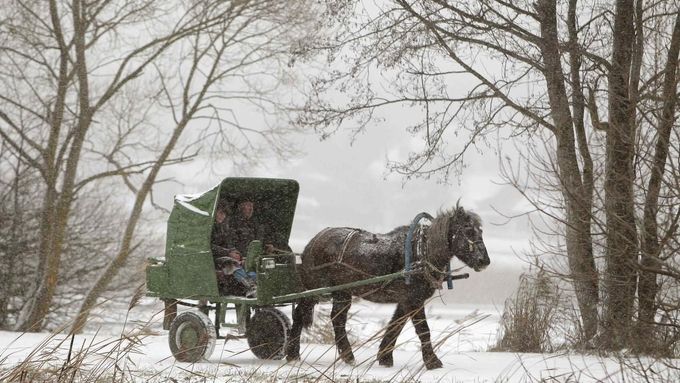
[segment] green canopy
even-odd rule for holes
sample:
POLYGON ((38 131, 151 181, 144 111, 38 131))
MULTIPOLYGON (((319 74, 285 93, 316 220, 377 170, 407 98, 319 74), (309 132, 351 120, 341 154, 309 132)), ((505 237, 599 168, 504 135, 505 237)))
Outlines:
POLYGON ((218 185, 203 193, 191 195, 176 195, 172 212, 168 221, 166 248, 166 258, 170 258, 174 255, 210 251, 210 236, 214 220, 214 213, 218 203, 223 204, 233 212, 240 201, 247 200, 254 202, 255 208, 254 215, 260 223, 266 224, 271 231, 270 238, 277 247, 284 247, 288 245, 291 230, 296 207, 299 185, 295 180, 282 179, 229 177, 225 179, 218 185))
POLYGON ((287 248, 296 206, 299 186, 295 180, 282 179, 229 177, 206 192, 192 195, 177 195, 167 225, 166 250, 165 256, 168 267, 168 280, 173 282, 175 291, 208 295, 216 293, 216 284, 210 244, 215 211, 218 204, 225 205, 229 211, 234 212, 238 203, 245 200, 254 202, 254 217, 268 228, 270 241, 278 248, 287 248))

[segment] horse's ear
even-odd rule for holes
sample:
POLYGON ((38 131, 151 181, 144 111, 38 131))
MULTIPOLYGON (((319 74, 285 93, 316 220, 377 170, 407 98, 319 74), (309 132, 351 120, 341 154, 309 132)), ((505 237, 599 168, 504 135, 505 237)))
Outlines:
POLYGON ((463 215, 465 214, 465 210, 460 204, 460 202, 461 198, 459 197, 456 203, 455 214, 457 216, 463 215))

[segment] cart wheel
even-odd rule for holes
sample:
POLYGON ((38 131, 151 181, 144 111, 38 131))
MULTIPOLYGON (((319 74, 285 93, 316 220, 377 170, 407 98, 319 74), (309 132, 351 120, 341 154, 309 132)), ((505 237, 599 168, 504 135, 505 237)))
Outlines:
POLYGON ((249 320, 247 326, 246 335, 249 346, 254 355, 261 359, 270 359, 279 360, 285 357, 286 346, 288 341, 291 327, 288 317, 279 310, 274 308, 264 308, 256 309, 255 313, 249 320))
POLYGON ((215 346, 216 334, 215 329, 208 316, 201 312, 184 312, 180 314, 172 321, 169 332, 169 346, 172 353, 177 361, 194 363, 204 359, 208 359, 211 355, 215 346))

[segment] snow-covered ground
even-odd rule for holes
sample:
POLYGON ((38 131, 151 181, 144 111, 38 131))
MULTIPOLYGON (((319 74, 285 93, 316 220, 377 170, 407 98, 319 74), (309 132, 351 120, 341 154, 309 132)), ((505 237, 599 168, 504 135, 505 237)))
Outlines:
MULTIPOLYGON (((409 323, 399 339, 392 368, 381 367, 375 362, 381 329, 391 317, 393 306, 360 301, 353 304, 348 326, 357 361, 355 367, 337 361, 336 348, 331 344, 303 343, 301 352, 302 362, 260 361, 249 351, 246 340, 217 341, 214 353, 207 362, 192 364, 175 362, 167 345, 167 333, 161 329, 159 315, 152 319, 152 312, 160 312, 161 306, 152 300, 144 300, 142 305, 131 310, 124 332, 120 323, 103 325, 98 332, 74 337, 72 359, 79 357, 78 350, 89 349, 86 360, 79 365, 93 377, 112 375, 116 364, 123 369, 116 374, 125 381, 190 381, 229 382, 244 381, 335 381, 370 382, 383 381, 436 382, 515 382, 538 381, 566 382, 607 381, 644 381, 631 366, 645 366, 650 363, 633 360, 620 360, 573 354, 525 354, 486 352, 495 343, 499 315, 498 308, 486 305, 430 303, 427 310, 433 341, 445 368, 432 371, 424 371, 417 336, 409 323), (123 333, 131 340, 140 339, 141 343, 117 342, 123 333), (140 329, 140 323, 148 320, 151 325, 140 329), (130 347, 121 351, 114 347, 130 347)), ((41 367, 52 366, 59 370, 66 359, 71 340, 63 335, 27 334, 0 331, 0 378, 12 367, 28 360, 41 367)), ((675 381, 679 376, 672 367, 658 364, 646 371, 649 381, 675 381)), ((329 311, 329 305, 317 305, 317 323, 323 323, 323 315, 329 311)), ((89 376, 81 371, 76 375, 85 380, 89 376)))

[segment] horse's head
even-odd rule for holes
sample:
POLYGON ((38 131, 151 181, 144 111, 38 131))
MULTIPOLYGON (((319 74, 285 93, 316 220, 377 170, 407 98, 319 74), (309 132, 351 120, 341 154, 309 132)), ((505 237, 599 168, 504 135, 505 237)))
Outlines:
POLYGON ((481 218, 476 213, 465 211, 462 207, 457 205, 449 217, 448 233, 449 249, 454 257, 455 256, 468 266, 479 272, 483 270, 491 263, 482 237, 482 225, 481 218))

